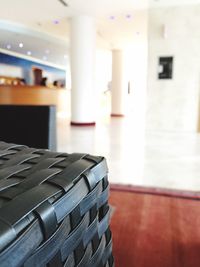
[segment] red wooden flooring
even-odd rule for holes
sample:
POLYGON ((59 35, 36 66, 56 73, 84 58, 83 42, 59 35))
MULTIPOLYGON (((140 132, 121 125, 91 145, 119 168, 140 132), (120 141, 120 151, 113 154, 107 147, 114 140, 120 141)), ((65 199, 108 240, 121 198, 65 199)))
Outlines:
POLYGON ((200 200, 184 199, 180 198, 130 192, 115 191, 111 190, 110 203, 114 208, 114 213, 111 222, 111 228, 113 235, 113 249, 115 260, 115 267, 200 267, 200 200))

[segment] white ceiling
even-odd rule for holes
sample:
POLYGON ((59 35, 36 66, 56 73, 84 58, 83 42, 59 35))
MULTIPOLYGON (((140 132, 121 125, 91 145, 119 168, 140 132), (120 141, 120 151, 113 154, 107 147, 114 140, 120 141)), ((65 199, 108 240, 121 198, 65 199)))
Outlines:
POLYGON ((3 21, 0 21, 0 49, 5 49, 10 52, 11 51, 28 56, 31 60, 31 58, 36 58, 45 62, 49 62, 53 63, 57 65, 64 66, 68 63, 68 44, 67 39, 61 38, 56 37, 50 34, 34 30, 24 26, 3 21), (23 47, 19 47, 19 43, 23 43, 23 47))
POLYGON ((24 54, 31 50, 33 57, 46 60, 61 65, 65 65, 67 59, 63 56, 68 54, 69 32, 69 18, 76 15, 83 14, 94 16, 97 21, 97 35, 99 44, 109 47, 114 47, 130 41, 143 39, 146 35, 147 19, 147 9, 156 7, 174 5, 200 4, 200 0, 83 0, 63 0, 70 6, 64 7, 59 0, 0 0, 0 48, 6 48, 7 44, 11 44, 11 50, 24 54), (25 47, 21 48, 18 47, 19 42, 23 42, 25 47), (110 16, 114 16, 116 19, 110 19, 110 16), (58 20, 58 24, 53 23, 58 20), (45 53, 47 49, 50 53, 45 53))

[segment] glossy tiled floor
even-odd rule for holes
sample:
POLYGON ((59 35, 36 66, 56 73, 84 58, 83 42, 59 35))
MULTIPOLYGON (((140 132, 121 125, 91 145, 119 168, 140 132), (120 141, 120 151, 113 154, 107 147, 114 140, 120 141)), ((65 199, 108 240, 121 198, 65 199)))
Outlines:
POLYGON ((116 183, 162 187, 168 188, 200 191, 200 135, 190 133, 186 134, 154 132, 146 132, 145 151, 144 172, 141 177, 134 176, 134 172, 137 166, 134 165, 134 159, 131 152, 134 151, 134 144, 132 139, 131 123, 125 118, 110 118, 108 116, 104 119, 98 121, 96 127, 71 127, 68 119, 58 119, 58 151, 64 151, 70 153, 77 152, 81 152, 105 156, 108 162, 109 170, 109 178, 111 182, 116 183))

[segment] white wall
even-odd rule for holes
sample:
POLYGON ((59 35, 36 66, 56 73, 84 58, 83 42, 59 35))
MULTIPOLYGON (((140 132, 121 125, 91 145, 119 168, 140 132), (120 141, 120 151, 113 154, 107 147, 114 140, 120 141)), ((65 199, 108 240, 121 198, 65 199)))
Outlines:
POLYGON ((148 67, 148 97, 147 120, 147 130, 184 131, 196 131, 198 122, 198 107, 199 103, 200 75, 200 5, 193 6, 150 9, 149 14, 149 60, 148 67), (158 68, 158 56, 174 56, 174 68, 172 80, 158 80, 157 76, 158 68), (165 34, 162 33, 165 25, 165 34))
POLYGON ((108 90, 109 81, 110 82, 112 78, 112 53, 110 50, 97 48, 96 52, 95 77, 95 99, 96 113, 97 117, 101 118, 103 114, 109 114, 110 112, 110 99, 108 95, 104 93, 108 90))
POLYGON ((130 83, 130 94, 128 94, 127 99, 128 97, 127 110, 127 114, 131 114, 131 116, 137 116, 139 120, 143 121, 143 118, 139 118, 137 112, 138 114, 137 109, 140 109, 140 113, 142 110, 143 116, 146 109, 146 102, 147 80, 147 65, 148 53, 147 40, 143 41, 143 40, 139 42, 136 42, 130 46, 130 47, 125 50, 125 60, 127 79, 130 83))
POLYGON ((110 50, 106 49, 97 49, 96 52, 96 56, 95 75, 95 86, 97 93, 101 93, 106 91, 108 88, 108 82, 111 81, 112 77, 112 54, 110 50))
POLYGON ((23 71, 21 67, 8 65, 6 64, 0 64, 0 76, 16 77, 23 78, 23 71))

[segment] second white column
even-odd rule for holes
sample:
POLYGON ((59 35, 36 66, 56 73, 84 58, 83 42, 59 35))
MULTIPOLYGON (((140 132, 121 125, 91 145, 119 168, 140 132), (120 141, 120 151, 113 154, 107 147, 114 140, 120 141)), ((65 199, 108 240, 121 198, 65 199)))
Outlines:
POLYGON ((112 53, 112 74, 111 95, 111 116, 123 116, 125 115, 126 101, 126 97, 128 88, 128 84, 127 80, 125 76, 125 69, 124 54, 122 50, 113 50, 112 53))

